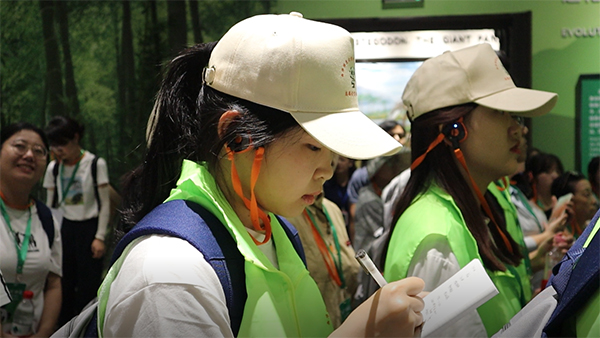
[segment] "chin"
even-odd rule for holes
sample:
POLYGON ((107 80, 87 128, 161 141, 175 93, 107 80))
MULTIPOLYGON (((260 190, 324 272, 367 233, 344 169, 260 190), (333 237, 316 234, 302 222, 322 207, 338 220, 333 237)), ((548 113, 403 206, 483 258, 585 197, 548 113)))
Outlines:
POLYGON ((304 209, 304 206, 297 207, 295 206, 293 207, 288 208, 285 210, 281 210, 277 212, 273 212, 276 214, 280 216, 282 216, 286 218, 293 218, 298 216, 301 215, 304 209))

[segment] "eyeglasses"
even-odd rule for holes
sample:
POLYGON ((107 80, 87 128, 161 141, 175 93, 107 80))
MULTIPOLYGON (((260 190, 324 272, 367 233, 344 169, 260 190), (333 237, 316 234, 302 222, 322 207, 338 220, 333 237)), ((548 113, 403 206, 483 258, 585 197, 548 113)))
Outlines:
POLYGON ((515 115, 511 114, 510 116, 521 126, 524 126, 525 122, 525 118, 519 115, 515 115))
POLYGON ((16 153, 20 156, 24 155, 31 149, 32 153, 36 158, 41 159, 46 158, 48 154, 48 150, 43 146, 36 144, 31 145, 24 141, 17 141, 11 144, 11 145, 16 153))

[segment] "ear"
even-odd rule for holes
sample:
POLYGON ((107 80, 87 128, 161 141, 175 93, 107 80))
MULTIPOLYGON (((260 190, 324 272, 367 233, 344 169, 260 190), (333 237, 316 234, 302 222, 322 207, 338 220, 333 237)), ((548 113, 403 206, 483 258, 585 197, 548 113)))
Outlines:
POLYGON ((230 124, 235 120, 238 119, 241 114, 237 111, 233 110, 229 110, 222 114, 219 120, 217 128, 218 128, 218 136, 222 139, 226 134, 230 124))

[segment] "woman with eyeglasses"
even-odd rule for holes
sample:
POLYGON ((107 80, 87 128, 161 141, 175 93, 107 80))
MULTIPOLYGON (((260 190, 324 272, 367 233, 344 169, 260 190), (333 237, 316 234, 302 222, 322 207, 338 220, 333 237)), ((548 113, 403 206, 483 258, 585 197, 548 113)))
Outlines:
POLYGON ((95 297, 101 282, 103 267, 103 257, 106 250, 104 241, 109 220, 110 207, 108 170, 105 160, 83 149, 80 143, 84 134, 84 126, 70 117, 57 116, 50 120, 45 130, 50 143, 50 149, 56 158, 47 168, 43 184, 47 191, 47 204, 62 216, 63 266, 63 304, 59 321, 61 325, 80 312, 87 303, 95 297))
POLYGON ((516 231, 516 218, 506 217, 487 191, 492 182, 515 172, 517 168, 523 129, 519 122, 521 116, 533 117, 545 114, 553 108, 557 100, 557 94, 516 87, 491 46, 486 43, 440 55, 427 60, 415 72, 409 81, 403 94, 403 100, 412 123, 412 155, 411 176, 403 193, 396 204, 390 235, 383 257, 384 275, 389 281, 414 276, 422 278, 425 282, 425 291, 433 290, 474 259, 481 261, 499 293, 483 305, 443 328, 443 332, 432 332, 433 336, 456 337, 478 337, 491 336, 503 327, 531 298, 531 290, 521 245, 523 236, 516 231), (511 234, 517 233, 521 237, 513 238, 511 234))
POLYGON ((567 171, 553 181, 551 188, 552 195, 558 198, 569 193, 573 194, 571 199, 573 215, 569 219, 566 229, 576 238, 581 234, 598 209, 598 201, 594 194, 589 180, 581 173, 573 171, 567 171))
POLYGON ((54 220, 48 207, 31 196, 32 189, 40 180, 46 168, 48 151, 48 142, 42 130, 29 123, 21 122, 3 127, 0 134, 1 141, 0 162, 0 208, 2 215, 0 219, 0 267, 12 297, 12 302, 0 309, 3 319, 2 326, 4 337, 23 334, 34 337, 48 337, 53 333, 61 303, 61 279, 62 247, 58 221, 54 220), (13 327, 11 318, 15 307, 22 300, 25 289, 33 292, 34 317, 30 333, 19 332, 13 327))

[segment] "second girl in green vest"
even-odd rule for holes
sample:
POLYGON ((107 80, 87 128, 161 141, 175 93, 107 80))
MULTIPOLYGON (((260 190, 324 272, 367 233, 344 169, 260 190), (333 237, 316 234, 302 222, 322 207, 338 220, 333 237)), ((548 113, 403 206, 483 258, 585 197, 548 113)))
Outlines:
POLYGON ((425 291, 431 291, 472 260, 480 259, 500 293, 485 304, 444 329, 442 335, 446 337, 475 337, 490 336, 499 330, 530 298, 528 278, 520 247, 509 233, 501 210, 496 210, 484 194, 491 182, 516 171, 522 128, 517 119, 523 116, 538 116, 546 113, 556 104, 557 94, 517 88, 490 45, 482 44, 441 55, 425 61, 409 80, 403 95, 403 100, 412 123, 412 172, 406 188, 396 205, 387 251, 384 255, 384 276, 389 280, 396 280, 410 276, 419 276, 426 282, 425 291))

